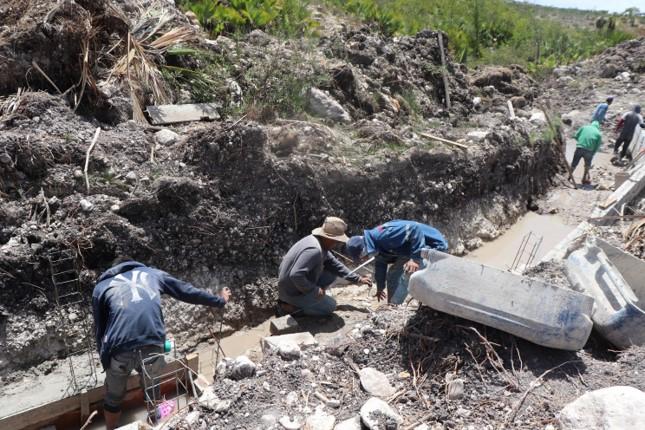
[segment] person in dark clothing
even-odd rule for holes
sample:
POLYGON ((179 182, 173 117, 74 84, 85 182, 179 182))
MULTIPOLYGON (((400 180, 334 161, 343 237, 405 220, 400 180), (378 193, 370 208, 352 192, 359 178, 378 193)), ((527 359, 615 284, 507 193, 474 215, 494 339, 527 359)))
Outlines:
POLYGON ((441 232, 432 226, 413 221, 403 220, 393 220, 369 230, 365 230, 363 236, 354 236, 349 239, 345 249, 347 253, 353 260, 357 261, 366 256, 375 256, 375 278, 377 286, 377 297, 379 301, 386 298, 385 288, 387 283, 387 303, 402 304, 408 293, 409 276, 425 266, 420 252, 425 247, 447 252, 448 244, 441 232))
POLYGON ((351 272, 348 268, 331 254, 331 250, 348 239, 345 233, 347 227, 342 219, 335 217, 327 217, 322 226, 313 230, 311 234, 294 244, 283 258, 280 265, 278 282, 279 298, 277 309, 278 315, 300 313, 310 316, 327 316, 332 314, 336 308, 336 301, 331 297, 327 295, 326 291, 337 278, 341 277, 355 283, 371 285, 371 279, 351 272))
POLYGON ((611 161, 614 162, 618 161, 619 162, 626 156, 631 159, 631 155, 627 153, 630 144, 635 132, 637 125, 645 129, 645 124, 642 116, 641 115, 641 105, 635 105, 632 111, 624 114, 619 124, 619 128, 622 123, 622 129, 614 145, 614 156, 611 161), (619 150, 622 144, 622 149, 619 155, 619 150))
MULTIPOLYGON (((117 427, 121 412, 121 404, 125 394, 127 378, 134 368, 140 373, 142 388, 144 381, 141 362, 145 361, 146 374, 157 375, 164 365, 163 354, 166 336, 160 298, 163 293, 176 299, 189 303, 221 308, 229 301, 231 292, 225 287, 219 295, 214 295, 175 278, 164 272, 135 261, 127 261, 113 267, 102 274, 99 278, 93 292, 92 305, 96 331, 96 340, 102 366, 106 370, 104 412, 107 430, 112 430, 117 427)), ((145 393, 146 401, 159 400, 152 390, 145 393)), ((147 386, 154 385, 154 380, 145 380, 147 386)))

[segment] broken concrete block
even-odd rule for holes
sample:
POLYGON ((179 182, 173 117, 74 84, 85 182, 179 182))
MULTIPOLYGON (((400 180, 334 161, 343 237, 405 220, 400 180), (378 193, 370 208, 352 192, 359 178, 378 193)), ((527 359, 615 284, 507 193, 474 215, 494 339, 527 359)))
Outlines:
POLYGON ((301 351, 300 347, 296 344, 290 343, 280 344, 278 348, 278 353, 283 359, 288 360, 295 360, 301 357, 301 351))
POLYGON ((364 403, 360 410, 360 415, 363 425, 372 430, 392 430, 397 429, 399 425, 403 422, 402 418, 389 404, 382 400, 372 396, 366 403, 364 403))
POLYGON ((359 373, 361 385, 366 392, 373 396, 384 398, 390 397, 394 394, 395 390, 389 382, 387 376, 383 373, 371 367, 360 369, 359 373))
POLYGON ((496 328, 543 346, 568 350, 579 350, 585 345, 592 328, 591 316, 594 300, 585 294, 554 286, 541 281, 514 274, 427 248, 423 253, 428 267, 413 274, 410 279, 409 290, 411 296, 431 308, 496 328), (478 285, 475 290, 471 285, 478 285))
POLYGON ((216 120, 220 119, 220 115, 218 111, 219 105, 212 103, 202 103, 200 104, 188 104, 168 105, 148 106, 146 110, 151 119, 152 124, 156 125, 205 120, 216 120))
MULTIPOLYGON (((645 298, 645 290, 642 279, 644 271, 634 273, 640 273, 635 280, 639 289, 634 289, 628 284, 618 269, 609 259, 603 250, 597 246, 594 239, 590 238, 584 247, 574 252, 567 258, 566 265, 567 276, 574 289, 584 292, 594 298, 595 302, 592 317, 594 325, 600 334, 616 346, 620 348, 626 348, 632 345, 645 345, 645 310, 639 305, 645 298)), ((633 270, 644 270, 645 264, 635 259, 633 270)))
POLYGON ((197 391, 197 394, 200 395, 206 391, 211 384, 207 377, 201 374, 198 374, 196 378, 195 378, 193 382, 197 391))
POLYGON ((299 326, 297 321, 290 315, 287 315, 282 317, 271 320, 270 325, 270 333, 273 335, 292 333, 297 331, 299 326))
POLYGON ((613 430, 641 430, 645 421, 645 393, 632 387, 624 386, 614 386, 593 391, 587 393, 565 406, 558 416, 562 430, 596 429, 613 430))
POLYGON ((316 345, 318 343, 310 332, 301 332, 300 333, 296 333, 277 336, 270 336, 262 339, 262 348, 264 352, 268 352, 278 350, 280 345, 291 344, 302 346, 316 345))

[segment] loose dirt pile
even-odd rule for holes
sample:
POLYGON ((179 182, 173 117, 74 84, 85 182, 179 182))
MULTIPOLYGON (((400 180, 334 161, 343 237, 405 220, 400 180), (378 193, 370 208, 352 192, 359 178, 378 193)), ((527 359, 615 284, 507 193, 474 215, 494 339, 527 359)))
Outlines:
POLYGON ((338 422, 355 417, 370 395, 361 386, 357 370, 371 367, 383 372, 396 391, 385 399, 404 419, 403 428, 423 423, 451 428, 494 429, 504 425, 519 429, 541 429, 550 424, 557 425, 556 415, 563 406, 586 391, 626 383, 640 389, 645 389, 645 350, 635 347, 617 355, 606 351, 606 346, 595 335, 581 352, 567 352, 540 347, 499 331, 422 307, 416 312, 404 308, 383 310, 356 326, 347 336, 336 338, 328 344, 304 349, 301 358, 286 361, 277 354, 267 355, 259 365, 257 377, 236 381, 220 378, 213 388, 219 400, 230 401, 230 406, 216 413, 202 405, 196 408, 205 424, 223 429, 270 427, 268 423, 287 417, 302 423, 321 408, 338 422), (447 395, 449 380, 460 379, 464 393, 447 395))

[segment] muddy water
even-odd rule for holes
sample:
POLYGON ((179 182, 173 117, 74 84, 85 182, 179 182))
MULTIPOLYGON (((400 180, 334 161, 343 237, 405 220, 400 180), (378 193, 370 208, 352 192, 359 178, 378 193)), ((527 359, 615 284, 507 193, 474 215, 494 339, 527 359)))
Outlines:
POLYGON ((530 234, 525 250, 518 265, 520 269, 524 268, 531 252, 541 239, 533 260, 533 264, 537 263, 543 256, 574 228, 566 224, 562 219, 555 215, 540 215, 533 212, 529 212, 521 218, 514 225, 498 238, 485 244, 465 257, 483 264, 506 270, 510 269, 525 237, 530 234))

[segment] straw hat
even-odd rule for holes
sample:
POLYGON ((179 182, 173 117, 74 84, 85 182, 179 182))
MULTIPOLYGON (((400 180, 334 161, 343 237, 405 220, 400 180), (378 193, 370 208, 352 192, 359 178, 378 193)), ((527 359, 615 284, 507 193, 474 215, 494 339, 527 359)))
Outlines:
POLYGON ((312 234, 316 236, 326 238, 340 242, 345 243, 350 239, 345 235, 347 227, 346 223, 342 219, 335 217, 327 217, 321 227, 312 230, 312 234))

